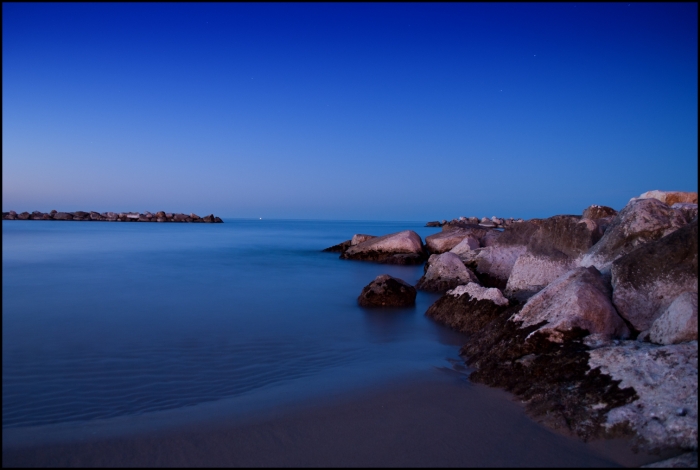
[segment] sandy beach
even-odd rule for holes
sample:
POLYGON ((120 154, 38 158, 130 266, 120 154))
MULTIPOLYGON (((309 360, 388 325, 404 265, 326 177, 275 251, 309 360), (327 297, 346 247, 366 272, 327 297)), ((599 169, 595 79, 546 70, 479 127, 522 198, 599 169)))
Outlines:
POLYGON ((270 406, 252 413, 229 412, 224 404, 212 404, 183 410, 94 422, 5 430, 3 434, 3 466, 75 466, 79 467, 116 466, 267 466, 361 466, 464 467, 485 466, 586 467, 637 466, 659 460, 664 456, 634 454, 628 440, 605 440, 588 443, 554 433, 530 419, 521 407, 506 392, 467 382, 464 375, 451 371, 437 370, 417 377, 409 377, 382 387, 338 394, 309 401, 270 406))

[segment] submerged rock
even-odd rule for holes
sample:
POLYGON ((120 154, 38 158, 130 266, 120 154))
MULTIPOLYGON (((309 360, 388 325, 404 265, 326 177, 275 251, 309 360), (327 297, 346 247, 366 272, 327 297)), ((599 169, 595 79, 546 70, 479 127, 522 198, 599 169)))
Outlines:
POLYGON ((467 268, 457 255, 449 252, 437 255, 431 255, 426 264, 425 273, 420 279, 416 285, 417 289, 437 292, 446 291, 460 285, 478 281, 475 275, 467 268))
POLYGON ((358 304, 363 307, 407 307, 415 304, 415 300, 417 293, 415 288, 401 279, 395 278, 387 274, 383 274, 378 276, 363 289, 358 299, 358 304))

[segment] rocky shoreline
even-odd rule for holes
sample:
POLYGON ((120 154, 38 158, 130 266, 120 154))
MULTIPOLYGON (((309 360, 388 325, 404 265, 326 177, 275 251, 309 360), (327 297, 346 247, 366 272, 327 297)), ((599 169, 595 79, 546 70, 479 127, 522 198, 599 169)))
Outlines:
MULTIPOLYGON (((698 218, 697 193, 651 191, 634 198, 620 211, 592 204, 579 215, 559 215, 544 219, 523 220, 467 217, 426 224, 443 230, 423 240, 411 230, 380 236, 360 234, 325 251, 341 252, 340 258, 395 264, 419 264, 427 260, 417 289, 444 293, 425 313, 429 317, 469 336, 459 354, 472 369, 471 380, 510 391, 522 400, 533 417, 553 428, 586 439, 633 435, 639 450, 673 452, 680 455, 653 466, 697 467, 698 313, 698 218)), ((364 307, 378 308, 413 304, 416 292, 402 280, 381 274, 365 288, 357 301, 364 307)))
POLYGON ((161 211, 155 213, 147 212, 143 213, 133 212, 120 212, 122 213, 108 212, 100 213, 93 211, 60 212, 53 210, 48 213, 43 213, 39 211, 17 213, 14 211, 2 212, 2 220, 52 220, 75 221, 99 221, 122 222, 183 222, 206 223, 223 223, 222 219, 211 214, 203 217, 200 217, 193 213, 187 215, 183 213, 168 213, 161 211))

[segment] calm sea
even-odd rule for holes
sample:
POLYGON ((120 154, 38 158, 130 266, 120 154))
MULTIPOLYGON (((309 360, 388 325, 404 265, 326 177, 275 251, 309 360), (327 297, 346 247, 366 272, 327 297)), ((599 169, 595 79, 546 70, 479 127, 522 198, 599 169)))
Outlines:
POLYGON ((419 291, 415 308, 387 310, 361 310, 355 302, 362 288, 378 275, 386 272, 414 285, 423 272, 422 266, 402 267, 338 259, 339 254, 320 251, 359 233, 382 235, 410 228, 424 237, 440 230, 414 222, 353 222, 249 220, 226 219, 224 224, 180 224, 34 221, 6 221, 2 223, 2 394, 3 428, 9 428, 93 420, 173 409, 238 397, 302 398, 342 388, 382 383, 420 371, 452 365, 463 337, 427 319, 423 313, 439 296, 419 291))

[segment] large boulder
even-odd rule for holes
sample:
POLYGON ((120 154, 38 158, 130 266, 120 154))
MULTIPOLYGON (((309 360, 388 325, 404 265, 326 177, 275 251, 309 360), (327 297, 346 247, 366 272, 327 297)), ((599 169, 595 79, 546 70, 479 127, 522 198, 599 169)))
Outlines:
POLYGON ((401 264, 406 265, 423 263, 427 257, 420 236, 415 232, 411 230, 407 230, 373 238, 349 247, 339 258, 344 259, 372 261, 389 264, 401 264))
POLYGON ((53 219, 56 220, 73 220, 73 215, 69 213, 62 212, 58 212, 53 215, 53 219))
POLYGON ((366 241, 373 238, 377 237, 373 235, 361 234, 356 234, 351 238, 351 242, 350 245, 353 246, 366 241))
POLYGON ((650 449, 671 449, 676 448, 697 449, 698 441, 698 345, 697 341, 667 346, 660 346, 634 341, 625 341, 620 345, 600 348, 589 351, 589 366, 592 372, 598 370, 618 382, 620 388, 633 388, 638 398, 630 403, 613 409, 608 413, 605 425, 609 430, 621 425, 630 426, 647 444, 650 449))
POLYGON ((583 211, 582 218, 587 219, 596 219, 605 218, 617 215, 617 211, 614 209, 607 206, 594 205, 590 206, 583 211))
POLYGON ((571 270, 554 280, 546 287, 528 300, 520 312, 513 316, 512 320, 522 322, 521 329, 545 322, 541 327, 529 334, 531 336, 538 332, 543 334, 549 341, 561 343, 565 334, 577 327, 599 337, 616 338, 625 338, 629 336, 629 329, 617 313, 611 302, 611 289, 595 267, 580 267, 571 270))
POLYGON ((630 252, 639 246, 656 240, 675 231, 687 223, 682 213, 670 207, 656 198, 633 200, 623 208, 607 229, 602 237, 583 257, 581 261, 581 266, 593 266, 602 271, 608 271, 613 261, 630 252))
POLYGON ((358 299, 358 304, 363 307, 404 307, 414 305, 417 293, 415 288, 401 279, 395 278, 386 274, 378 276, 363 289, 358 299))
POLYGON ((567 215, 559 215, 542 220, 539 227, 532 235, 527 245, 527 250, 516 261, 509 276, 505 290, 505 295, 521 300, 525 300, 545 287, 555 279, 577 266, 582 257, 603 235, 597 222, 592 219, 583 219, 579 216, 567 215))
POLYGON ((632 200, 649 199, 653 198, 662 202, 670 206, 676 203, 687 203, 698 204, 698 197, 697 192, 666 191, 653 190, 644 193, 636 198, 632 198, 632 200))
MULTIPOLYGON (((696 220, 658 240, 641 246, 616 260, 612 265, 611 272, 613 291, 613 302, 621 316, 629 322, 636 330, 641 331, 649 329, 654 321, 662 314, 679 295, 685 292, 698 293, 698 222, 696 220)), ((637 202, 637 206, 647 201, 660 202, 651 199, 637 202)))
POLYGON ((470 252, 480 248, 480 244, 478 239, 472 235, 468 235, 459 243, 448 252, 450 252, 459 256, 464 253, 470 252))
POLYGON ((416 285, 416 289, 438 292, 445 291, 470 282, 478 282, 476 276, 468 269, 465 266, 458 256, 451 252, 447 252, 438 255, 432 254, 426 263, 425 272, 416 285))
POLYGON ((649 337, 652 342, 665 345, 691 341, 698 339, 698 296, 697 292, 684 292, 678 296, 660 316, 654 322, 650 330, 649 337))
POLYGON ((473 230, 461 228, 454 228, 454 229, 433 234, 426 237, 426 247, 432 254, 440 254, 451 250, 467 237, 478 238, 475 234, 473 230))
POLYGON ((467 334, 479 332, 483 327, 495 319, 509 308, 508 302, 497 288, 484 288, 474 282, 449 291, 430 306, 425 315, 440 323, 467 334))
POLYGON ((671 207, 676 210, 682 213, 685 218, 687 222, 691 222, 695 218, 698 216, 698 204, 684 203, 674 203, 671 207))

